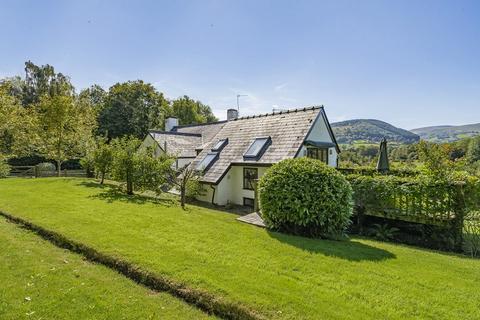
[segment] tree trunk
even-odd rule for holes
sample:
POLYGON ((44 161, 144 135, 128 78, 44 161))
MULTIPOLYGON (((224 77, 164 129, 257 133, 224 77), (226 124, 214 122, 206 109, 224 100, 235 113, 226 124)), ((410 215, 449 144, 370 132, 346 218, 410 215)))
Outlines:
POLYGON ((127 172, 127 194, 129 195, 133 195, 133 184, 132 177, 130 172, 127 172))
POLYGON ((101 180, 100 184, 104 184, 104 182, 105 172, 102 172, 101 175, 101 180))
POLYGON ((185 204, 186 200, 185 202, 186 194, 186 189, 187 188, 183 187, 181 189, 181 206, 184 211, 185 209, 185 204))
POLYGON ((55 161, 57 162, 57 176, 60 177, 61 175, 61 166, 62 162, 59 160, 55 161))

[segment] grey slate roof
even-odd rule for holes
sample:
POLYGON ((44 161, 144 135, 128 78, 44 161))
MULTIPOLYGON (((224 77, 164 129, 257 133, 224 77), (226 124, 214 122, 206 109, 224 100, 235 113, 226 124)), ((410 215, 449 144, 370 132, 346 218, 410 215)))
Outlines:
POLYGON ((171 155, 178 157, 195 157, 196 155, 195 146, 201 144, 201 135, 197 134, 181 134, 169 132, 157 131, 152 130, 149 133, 155 140, 163 151, 171 155))
POLYGON ((187 133, 200 134, 202 137, 202 144, 209 142, 223 127, 227 121, 220 121, 204 124, 192 125, 178 126, 174 127, 172 131, 176 132, 187 133))
POLYGON ((258 164, 263 165, 276 163, 282 160, 295 157, 309 132, 315 120, 322 111, 324 115, 322 106, 292 110, 255 116, 245 117, 226 122, 218 132, 206 145, 203 150, 195 159, 192 164, 196 166, 219 140, 228 138, 229 142, 220 153, 218 160, 204 173, 201 181, 214 184, 217 184, 226 173, 232 164, 258 164), (244 160, 243 155, 254 140, 255 138, 271 136, 272 143, 258 161, 250 160, 244 160))
POLYGON ((168 154, 178 157, 183 157, 194 158, 197 154, 196 149, 200 148, 212 139, 216 135, 226 122, 227 121, 220 121, 206 124, 182 126, 177 126, 168 132, 164 131, 152 130, 149 131, 150 135, 156 140, 162 150, 165 151, 165 146, 168 154))

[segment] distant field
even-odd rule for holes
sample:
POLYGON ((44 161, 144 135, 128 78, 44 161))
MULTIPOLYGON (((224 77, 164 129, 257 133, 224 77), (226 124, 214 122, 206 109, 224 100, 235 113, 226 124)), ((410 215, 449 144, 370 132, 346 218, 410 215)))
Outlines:
POLYGON ((196 319, 207 318, 204 314, 167 294, 152 292, 128 280, 116 273, 100 265, 95 265, 85 261, 79 256, 58 248, 27 231, 22 229, 0 217, 0 320, 27 319, 196 319))
MULTIPOLYGON (((220 298, 245 305, 271 319, 480 319, 480 261, 460 256, 358 238, 343 242, 312 239, 285 235, 238 222, 235 215, 190 204, 188 212, 183 212, 175 201, 168 199, 156 201, 139 196, 127 197, 108 186, 101 186, 92 180, 51 178, 47 179, 8 179, 0 181, 0 209, 61 233, 76 241, 84 243, 104 253, 127 260, 143 268, 206 291, 220 298)), ((145 296, 142 290, 134 294, 125 293, 116 286, 123 280, 109 282, 107 275, 103 288, 81 291, 71 290, 69 294, 77 293, 78 309, 89 305, 81 299, 100 299, 102 292, 112 292, 121 296, 106 300, 104 312, 113 299, 137 298, 145 296)), ((5 265, 4 259, 0 260, 3 270, 11 270, 17 265, 25 277, 20 283, 24 285, 32 273, 47 273, 49 265, 38 272, 26 268, 36 257, 21 264, 25 249, 19 245, 9 249, 19 261, 5 265)), ((68 289, 74 285, 59 282, 51 286, 53 297, 49 298, 50 291, 46 289, 33 299, 41 301, 38 309, 63 295, 59 288, 68 289)), ((26 291, 12 288, 13 280, 9 280, 9 301, 17 301, 21 306, 26 291)), ((78 267, 63 263, 63 255, 53 258, 55 268, 66 269, 69 275, 78 267)), ((124 306, 147 313, 152 309, 146 301, 124 306)), ((195 318, 191 309, 178 306, 179 316, 195 318)), ((68 314, 72 299, 65 299, 65 304, 58 304, 56 308, 64 308, 63 313, 68 314)), ((9 279, 20 276, 14 272, 9 279)), ((35 240, 29 250, 37 246, 35 240)), ((31 309, 19 309, 27 313, 31 309)))

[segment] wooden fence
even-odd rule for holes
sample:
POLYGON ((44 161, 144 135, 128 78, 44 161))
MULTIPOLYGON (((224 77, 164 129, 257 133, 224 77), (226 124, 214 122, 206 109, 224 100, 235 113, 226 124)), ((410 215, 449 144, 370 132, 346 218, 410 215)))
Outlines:
POLYGON ((478 209, 478 184, 456 183, 441 183, 422 181, 396 177, 374 177, 355 175, 350 175, 346 177, 351 184, 354 191, 355 210, 360 228, 364 223, 365 216, 370 216, 412 223, 435 226, 448 230, 452 234, 455 248, 459 250, 462 242, 464 219, 469 212, 478 209))
MULTIPOLYGON (((12 166, 10 172, 10 176, 15 177, 27 177, 31 178, 48 177, 55 177, 58 175, 57 171, 52 171, 40 170, 35 166, 12 166)), ((61 171, 61 177, 86 177, 87 175, 85 170, 69 170, 65 169, 61 171)))

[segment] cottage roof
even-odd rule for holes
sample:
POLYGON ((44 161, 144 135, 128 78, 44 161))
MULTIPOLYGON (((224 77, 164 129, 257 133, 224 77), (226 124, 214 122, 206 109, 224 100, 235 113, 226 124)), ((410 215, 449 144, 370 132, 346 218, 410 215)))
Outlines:
POLYGON ((197 154, 197 150, 203 146, 213 138, 223 126, 227 122, 225 121, 212 122, 212 123, 192 125, 176 126, 170 131, 150 130, 149 133, 154 139, 162 150, 171 155, 182 158, 194 158, 197 154))
MULTIPOLYGON (((192 165, 195 166, 210 152, 213 147, 219 140, 228 138, 228 143, 219 154, 218 158, 204 174, 202 178, 203 182, 217 184, 227 172, 231 165, 239 164, 268 165, 276 163, 282 160, 295 157, 299 151, 310 131, 315 121, 321 117, 329 124, 322 107, 312 107, 278 112, 260 115, 244 117, 234 120, 226 122, 214 137, 207 143, 199 154, 194 160, 192 165), (270 138, 269 144, 259 158, 253 159, 244 156, 245 152, 257 138, 264 138, 265 136, 270 138)), ((333 133, 330 133, 332 140, 336 144, 334 139, 333 133)), ((327 130, 331 130, 327 124, 327 130)))

